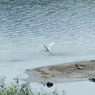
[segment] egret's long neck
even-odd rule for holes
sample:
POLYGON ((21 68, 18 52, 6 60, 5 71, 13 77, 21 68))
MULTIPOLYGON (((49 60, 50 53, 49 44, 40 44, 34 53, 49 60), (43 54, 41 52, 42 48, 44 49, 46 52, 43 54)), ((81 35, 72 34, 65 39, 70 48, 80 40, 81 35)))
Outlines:
POLYGON ((48 47, 44 45, 44 46, 46 49, 46 51, 49 51, 49 48, 48 47))

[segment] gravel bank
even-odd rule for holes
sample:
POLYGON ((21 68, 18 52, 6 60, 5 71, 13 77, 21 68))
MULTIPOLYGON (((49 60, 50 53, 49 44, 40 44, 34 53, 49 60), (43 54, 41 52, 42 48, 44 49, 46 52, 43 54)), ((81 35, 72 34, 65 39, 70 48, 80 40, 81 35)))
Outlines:
POLYGON ((38 82, 45 83, 50 82, 55 83, 70 82, 78 81, 82 81, 90 79, 91 81, 91 78, 95 78, 95 60, 90 60, 92 61, 86 61, 76 62, 66 63, 58 65, 51 66, 47 66, 33 69, 28 69, 24 72, 30 76, 26 79, 25 80, 25 81, 32 82, 38 82))

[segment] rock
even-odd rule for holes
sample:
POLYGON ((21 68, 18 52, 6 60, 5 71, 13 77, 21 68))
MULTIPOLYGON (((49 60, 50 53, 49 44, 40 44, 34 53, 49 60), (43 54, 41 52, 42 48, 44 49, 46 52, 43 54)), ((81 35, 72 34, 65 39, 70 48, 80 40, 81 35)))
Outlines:
POLYGON ((90 81, 95 82, 95 78, 89 78, 90 81))
POLYGON ((80 70, 84 69, 84 67, 78 67, 79 71, 80 70))
POLYGON ((52 87, 53 85, 53 83, 49 82, 47 82, 47 87, 52 87))

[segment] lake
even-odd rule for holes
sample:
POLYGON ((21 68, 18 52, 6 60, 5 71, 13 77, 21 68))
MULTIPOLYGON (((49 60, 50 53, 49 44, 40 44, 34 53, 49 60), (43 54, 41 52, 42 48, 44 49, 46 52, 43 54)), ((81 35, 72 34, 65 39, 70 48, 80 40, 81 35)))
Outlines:
MULTIPOLYGON (((41 0, 0 0, 0 76, 6 76, 8 82, 14 80, 12 79, 21 75, 23 78, 28 76, 24 74, 24 73, 26 69, 39 67, 64 63, 80 61, 94 60, 95 58, 95 31, 95 1, 93 0, 41 0), (50 50, 53 54, 53 56, 47 52, 46 53, 45 49, 43 45, 49 46, 48 45, 53 42, 55 42, 55 44, 51 46, 51 50, 50 50)), ((68 83, 56 84, 51 88, 44 87, 42 84, 38 83, 31 83, 33 87, 37 91, 39 91, 41 87, 45 89, 47 91, 52 91, 57 88, 59 90, 63 90, 67 92, 66 95, 95 95, 95 91, 94 90, 95 86, 94 83, 87 81, 83 81, 85 82, 78 82, 68 83)))

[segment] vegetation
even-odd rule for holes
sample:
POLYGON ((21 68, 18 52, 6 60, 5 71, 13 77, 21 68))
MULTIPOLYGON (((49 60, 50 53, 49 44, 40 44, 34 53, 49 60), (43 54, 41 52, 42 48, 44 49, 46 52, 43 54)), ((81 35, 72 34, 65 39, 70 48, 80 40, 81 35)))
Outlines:
MULTIPOLYGON (((2 78, 0 78, 0 95, 59 95, 58 91, 56 90, 52 92, 48 93, 42 90, 40 91, 42 92, 33 92, 31 88, 29 83, 24 83, 20 84, 19 81, 19 79, 17 78, 13 79, 16 81, 14 83, 10 83, 9 85, 5 83, 5 79, 7 78, 4 77, 2 78)), ((65 93, 63 90, 62 95, 65 95, 65 93)))

